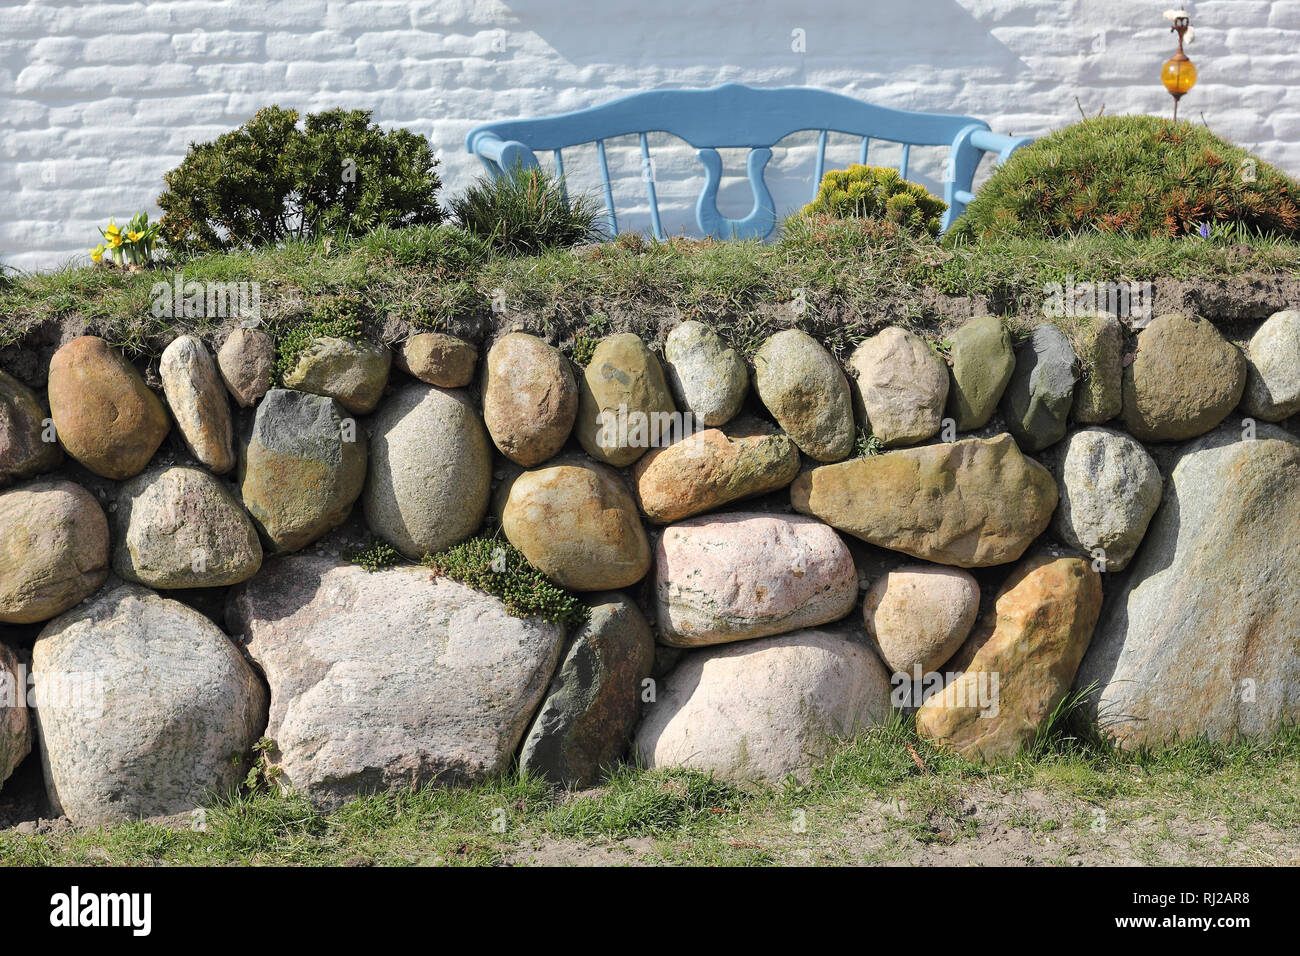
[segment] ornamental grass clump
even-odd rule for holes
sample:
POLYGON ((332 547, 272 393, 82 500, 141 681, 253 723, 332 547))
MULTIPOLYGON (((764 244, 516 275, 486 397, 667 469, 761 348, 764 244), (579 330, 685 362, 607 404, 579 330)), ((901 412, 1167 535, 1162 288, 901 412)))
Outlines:
POLYGON ((853 164, 846 169, 829 171, 824 175, 816 199, 801 210, 804 216, 828 215, 838 218, 873 219, 891 223, 914 234, 937 236, 940 230, 942 217, 947 208, 946 203, 930 194, 924 187, 908 181, 892 168, 853 164))
POLYGON ((604 238, 601 207, 593 197, 586 195, 568 196, 563 182, 535 166, 529 169, 515 168, 511 173, 495 179, 481 178, 449 204, 457 220, 468 232, 485 240, 498 251, 511 256, 535 255, 548 250, 604 238))
POLYGON ((1235 233, 1300 239, 1300 184, 1269 164, 1199 126, 1150 116, 1106 116, 1086 119, 1016 151, 989 179, 945 237, 947 243, 1009 238, 1048 239, 1099 231, 1133 237, 1176 237, 1219 233, 1214 227, 1230 225, 1235 233))

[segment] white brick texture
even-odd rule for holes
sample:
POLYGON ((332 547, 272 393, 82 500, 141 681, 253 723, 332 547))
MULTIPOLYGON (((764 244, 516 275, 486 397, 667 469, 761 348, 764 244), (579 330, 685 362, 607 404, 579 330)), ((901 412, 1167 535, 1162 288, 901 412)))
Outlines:
MULTIPOLYGON (((99 239, 94 224, 155 208, 163 173, 181 161, 187 144, 233 128, 270 103, 311 111, 339 106, 372 109, 377 122, 426 134, 441 157, 446 196, 463 189, 481 170, 462 147, 465 131, 482 122, 582 108, 632 91, 739 81, 758 86, 809 85, 894 107, 966 113, 985 119, 999 132, 1039 136, 1079 118, 1076 96, 1086 111, 1170 113, 1170 99, 1158 81, 1159 68, 1176 44, 1161 14, 1170 1, 1100 0, 686 0, 591 2, 587 0, 145 0, 0 0, 0 261, 25 269, 46 269, 79 258, 99 239)), ((1190 6, 1197 37, 1188 50, 1201 74, 1181 113, 1300 175, 1300 1, 1205 0, 1190 6)), ((668 231, 695 234, 692 206, 703 177, 691 151, 661 135, 652 138, 658 191, 668 231)), ((810 196, 813 134, 792 137, 777 149, 768 173, 781 212, 793 211, 810 196)), ((618 172, 621 225, 648 226, 636 143, 610 142, 610 162, 618 172)), ((725 214, 743 216, 751 202, 740 153, 731 153, 720 204, 725 214)), ((565 158, 572 189, 595 187, 594 149, 565 158)), ((912 170, 935 190, 943 167, 943 150, 915 150, 912 170)), ((831 137, 830 161, 841 164, 856 160, 856 145, 831 137)), ((892 154, 884 147, 871 161, 887 162, 892 154)))

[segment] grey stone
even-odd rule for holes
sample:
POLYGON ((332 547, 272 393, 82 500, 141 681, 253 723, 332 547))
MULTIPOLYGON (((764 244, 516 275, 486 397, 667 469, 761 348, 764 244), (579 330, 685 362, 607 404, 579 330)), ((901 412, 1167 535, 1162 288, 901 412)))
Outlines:
POLYGON ((587 594, 584 599, 590 610, 589 620, 574 633, 522 746, 520 769, 565 787, 587 787, 597 782, 602 772, 623 756, 631 732, 639 716, 643 681, 650 675, 656 648, 651 630, 635 604, 620 592, 587 594))
POLYGON ((492 467, 491 449, 486 431, 474 405, 463 391, 446 390, 416 382, 394 394, 373 419, 369 476, 362 499, 367 525, 412 560, 444 550, 471 535, 482 523, 489 502, 492 467))
POLYGON ((1247 348, 1247 380, 1242 400, 1242 409, 1251 416, 1270 422, 1277 422, 1300 412, 1300 310, 1288 310, 1273 314, 1253 335, 1247 348))
POLYGON ((0 788, 29 753, 31 748, 31 722, 26 704, 27 696, 26 669, 13 651, 4 644, 0 644, 0 788))
POLYGON ((765 406, 802 452, 819 461, 830 462, 846 458, 854 450, 855 430, 850 390, 844 374, 832 356, 806 332, 789 328, 766 339, 755 356, 755 389, 765 406))
POLYGON ((46 416, 35 393, 11 376, 0 370, 0 488, 19 480, 53 470, 61 464, 63 456, 58 441, 44 441, 46 416))
POLYGON ((1083 318, 1071 332, 1071 342, 1080 361, 1081 377, 1075 388, 1071 417, 1080 424, 1101 424, 1118 416, 1122 410, 1123 346, 1123 333, 1118 319, 1110 313, 1102 312, 1083 318))
POLYGON ((1029 340, 1018 350, 1015 370, 1003 397, 1002 405, 1010 431, 1024 452, 1033 453, 1054 444, 1064 437, 1078 373, 1077 358, 1069 342, 1061 331, 1051 324, 1045 323, 1035 327, 1029 340))
POLYGON ((276 743, 273 759, 282 772, 281 781, 323 806, 333 806, 357 793, 431 783, 469 783, 505 772, 544 693, 563 648, 564 629, 540 619, 511 617, 500 600, 414 567, 397 567, 370 573, 360 567, 313 556, 296 556, 269 563, 262 573, 233 591, 226 616, 232 631, 247 635, 250 654, 263 670, 272 689, 268 734, 276 743))
POLYGON ((683 767, 711 773, 724 780, 739 782, 758 780, 779 785, 789 774, 804 775, 835 747, 835 740, 885 721, 890 713, 890 683, 884 667, 867 645, 861 628, 804 629, 789 634, 687 652, 675 669, 660 682, 656 701, 645 704, 644 717, 634 737, 634 751, 646 768, 683 767))
POLYGON ((1100 555, 1105 561, 1098 569, 1115 573, 1127 566, 1142 540, 1161 499, 1163 482, 1156 463, 1139 442, 1126 434, 1094 426, 1072 432, 1064 442, 1059 456, 1052 463, 1061 498, 1053 519, 1053 530, 1061 541, 1095 559, 1100 555))
POLYGON ((913 333, 897 327, 887 327, 855 348, 848 364, 857 377, 850 378, 859 422, 886 446, 915 444, 935 435, 940 429, 949 387, 949 374, 946 364, 925 341, 913 333))
POLYGON ((368 414, 377 407, 388 380, 392 359, 389 349, 365 341, 331 337, 315 338, 296 359, 293 366, 282 378, 286 387, 336 399, 351 413, 368 414))
POLYGON ((162 353, 159 372, 167 402, 187 447, 196 460, 218 475, 233 469, 236 462, 233 438, 233 428, 227 395, 216 365, 203 342, 195 335, 182 335, 172 341, 162 353))
POLYGON ((275 354, 275 343, 270 335, 259 329, 236 327, 229 335, 217 353, 218 368, 226 387, 241 407, 250 407, 257 404, 272 385, 275 354))
POLYGON ((998 316, 984 315, 970 320, 953 334, 950 347, 951 373, 947 414, 954 419, 958 430, 965 431, 983 428, 994 414, 1015 369, 1016 362, 1009 331, 998 316))
POLYGON ((1105 610, 1075 683, 1080 688, 1098 685, 1088 707, 1104 731, 1125 748, 1202 737, 1225 741, 1241 735, 1263 738, 1300 721, 1300 554, 1300 442, 1288 433, 1266 424, 1259 426, 1256 440, 1242 440, 1240 429, 1228 424, 1179 449, 1159 508, 1141 548, 1117 590, 1108 595, 1105 610))
POLYGON ((255 523, 277 551, 296 551, 344 522, 364 485, 366 472, 366 435, 333 399, 285 389, 272 389, 258 406, 250 438, 243 449, 240 462, 240 497, 255 523))
POLYGON ((108 574, 109 531, 106 516, 93 495, 78 485, 61 479, 45 479, 0 492, 0 623, 23 624, 44 621, 76 605, 102 585, 108 574))
POLYGON ((77 827, 189 812, 232 790, 243 776, 242 764, 266 722, 267 691, 233 643, 214 624, 194 610, 135 585, 123 585, 47 624, 33 648, 37 725, 48 795, 56 813, 66 814, 77 827))
POLYGON ((115 544, 112 567, 122 579, 160 589, 229 586, 251 577, 261 567, 262 551, 255 526, 223 481, 196 467, 165 466, 152 469, 120 486, 113 519, 115 544))
POLYGON ((739 413, 749 388, 749 374, 743 358, 733 349, 729 348, 717 333, 701 322, 687 320, 668 333, 665 344, 665 371, 669 385, 679 407, 693 415, 697 425, 716 427, 726 423, 739 413))
POLYGON ((415 333, 403 342, 395 354, 394 361, 402 371, 432 385, 447 388, 464 387, 472 381, 478 356, 477 350, 472 344, 454 336, 443 333, 415 333))

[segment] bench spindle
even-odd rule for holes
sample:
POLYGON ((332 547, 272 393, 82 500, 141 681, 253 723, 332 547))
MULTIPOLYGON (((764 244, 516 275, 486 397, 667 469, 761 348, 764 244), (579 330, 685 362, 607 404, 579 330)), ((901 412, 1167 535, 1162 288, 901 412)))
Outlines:
POLYGON ((605 203, 609 222, 610 233, 615 236, 618 232, 617 221, 613 200, 611 180, 608 168, 604 140, 599 138, 596 142, 600 170, 603 182, 605 203))
POLYGON ((824 129, 819 132, 818 143, 818 150, 813 179, 812 201, 816 200, 824 174, 825 154, 828 135, 828 131, 824 129))
POLYGON ((656 239, 662 240, 664 236, 661 223, 654 179, 654 167, 649 151, 647 134, 643 131, 639 136, 642 159, 642 172, 646 183, 648 198, 650 205, 653 231, 656 239))
POLYGON ((871 138, 868 136, 863 136, 861 143, 858 162, 863 165, 867 164, 868 150, 871 138))
POLYGON ((556 173, 561 187, 563 199, 568 202, 567 186, 565 180, 565 174, 562 155, 562 149, 557 148, 553 152, 554 159, 556 166, 556 173))
POLYGON ((899 169, 900 176, 904 179, 907 179, 910 154, 910 144, 902 144, 902 151, 899 169))

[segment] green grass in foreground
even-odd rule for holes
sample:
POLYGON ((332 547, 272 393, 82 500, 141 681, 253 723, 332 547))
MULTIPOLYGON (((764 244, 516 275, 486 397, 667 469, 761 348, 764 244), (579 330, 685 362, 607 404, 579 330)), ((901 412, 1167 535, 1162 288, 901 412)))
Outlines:
POLYGON ((0 864, 239 865, 353 865, 549 863, 666 863, 756 865, 795 863, 1046 863, 1295 862, 1300 849, 1300 732, 1285 733, 1271 741, 1224 746, 1201 742, 1127 755, 1065 736, 1031 756, 990 770, 936 751, 917 738, 908 721, 854 739, 804 784, 791 780, 781 787, 738 788, 695 772, 620 770, 601 788, 567 795, 533 780, 511 776, 466 789, 428 789, 358 798, 332 814, 319 813, 298 796, 258 794, 215 801, 203 832, 144 823, 42 835, 0 834, 0 864))
POLYGON ((898 234, 869 221, 794 218, 776 243, 654 240, 631 234, 599 246, 511 258, 494 253, 486 242, 451 226, 382 229, 356 240, 297 241, 253 252, 211 255, 135 274, 101 268, 77 268, 15 276, 9 287, 0 286, 0 348, 49 321, 78 323, 133 355, 157 355, 180 327, 203 335, 224 323, 216 318, 186 319, 153 316, 151 287, 182 272, 185 282, 258 282, 263 324, 279 336, 319 318, 314 304, 326 296, 361 304, 360 319, 376 338, 402 336, 404 328, 444 328, 464 317, 489 314, 494 297, 504 302, 510 318, 553 340, 595 339, 609 331, 645 332, 664 316, 706 320, 747 354, 767 334, 797 319, 839 353, 886 324, 903 323, 923 332, 935 324, 922 292, 993 296, 1009 314, 1036 312, 1047 282, 1218 278, 1257 273, 1300 277, 1300 243, 1260 238, 1241 243, 1227 238, 1133 239, 1097 233, 1055 240, 1002 240, 942 247, 927 239, 898 234))

